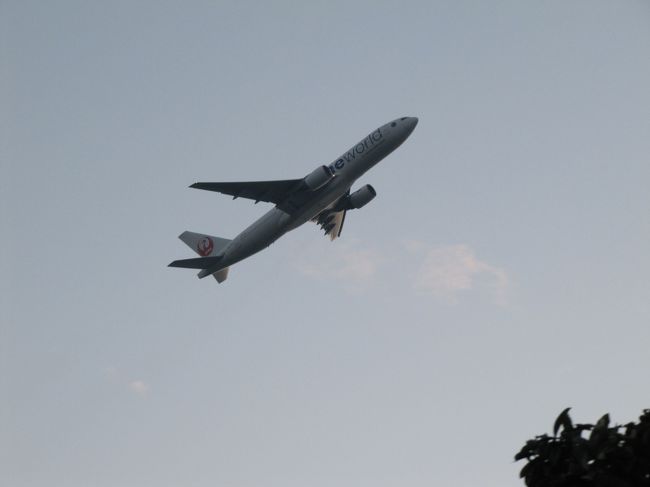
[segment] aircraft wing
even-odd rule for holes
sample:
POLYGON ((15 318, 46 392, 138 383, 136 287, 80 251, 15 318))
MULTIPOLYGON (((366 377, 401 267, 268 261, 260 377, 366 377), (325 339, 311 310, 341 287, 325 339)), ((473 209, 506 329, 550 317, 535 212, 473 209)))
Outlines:
POLYGON ((346 210, 336 211, 326 209, 319 214, 312 220, 320 226, 324 230, 325 234, 329 236, 331 240, 338 238, 341 234, 343 226, 345 220, 346 210))
POLYGON ((286 200, 288 196, 300 188, 303 179, 294 179, 290 180, 261 181, 245 182, 196 182, 189 187, 193 188, 217 192, 233 196, 233 200, 239 197, 250 199, 255 201, 255 203, 261 201, 279 204, 286 200))

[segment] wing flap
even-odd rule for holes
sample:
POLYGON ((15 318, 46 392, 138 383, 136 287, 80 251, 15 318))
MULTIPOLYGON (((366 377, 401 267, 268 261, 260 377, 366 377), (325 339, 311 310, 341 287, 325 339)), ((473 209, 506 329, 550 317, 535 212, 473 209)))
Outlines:
POLYGON ((349 196, 350 191, 348 190, 341 198, 313 218, 312 221, 318 224, 323 229, 326 236, 329 236, 332 241, 339 237, 340 237, 347 212, 344 205, 340 203, 349 196))
POLYGON ((340 237, 345 219, 346 210, 336 211, 327 209, 323 211, 312 220, 319 225, 327 237, 328 235, 332 241, 333 240, 340 237))

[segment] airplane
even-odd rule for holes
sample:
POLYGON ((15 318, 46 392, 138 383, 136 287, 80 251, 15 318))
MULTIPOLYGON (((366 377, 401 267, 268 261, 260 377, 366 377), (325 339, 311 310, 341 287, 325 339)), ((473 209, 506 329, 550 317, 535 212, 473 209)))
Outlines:
POLYGON ((273 203, 275 207, 262 216, 232 240, 186 231, 178 237, 201 257, 172 261, 168 267, 199 269, 198 277, 203 278, 212 275, 220 284, 227 279, 230 266, 266 248, 286 233, 309 221, 316 222, 332 241, 340 236, 347 211, 362 208, 376 196, 376 190, 368 184, 351 193, 351 188, 356 180, 397 148, 411 135, 418 122, 417 117, 404 117, 394 120, 376 129, 330 164, 320 166, 301 179, 245 182, 199 182, 192 184, 190 188, 219 192, 237 198, 273 203))

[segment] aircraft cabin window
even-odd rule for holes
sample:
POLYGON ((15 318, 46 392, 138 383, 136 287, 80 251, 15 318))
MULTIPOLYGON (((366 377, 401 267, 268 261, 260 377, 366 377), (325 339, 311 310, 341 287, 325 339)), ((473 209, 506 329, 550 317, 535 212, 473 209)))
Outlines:
POLYGON ((396 122, 392 122, 391 125, 391 127, 395 127, 396 126, 396 122))

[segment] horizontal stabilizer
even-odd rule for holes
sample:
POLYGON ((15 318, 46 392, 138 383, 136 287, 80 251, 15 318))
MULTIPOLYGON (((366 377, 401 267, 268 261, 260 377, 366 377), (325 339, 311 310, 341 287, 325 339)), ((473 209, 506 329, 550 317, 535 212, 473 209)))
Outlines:
POLYGON ((216 279, 218 283, 222 283, 223 282, 227 279, 229 270, 229 266, 225 268, 220 270, 214 273, 213 274, 214 278, 216 279))
POLYGON ((168 267, 176 267, 194 269, 206 269, 217 265, 222 258, 221 256, 214 256, 212 257, 203 257, 187 259, 177 260, 174 261, 169 264, 168 267))

